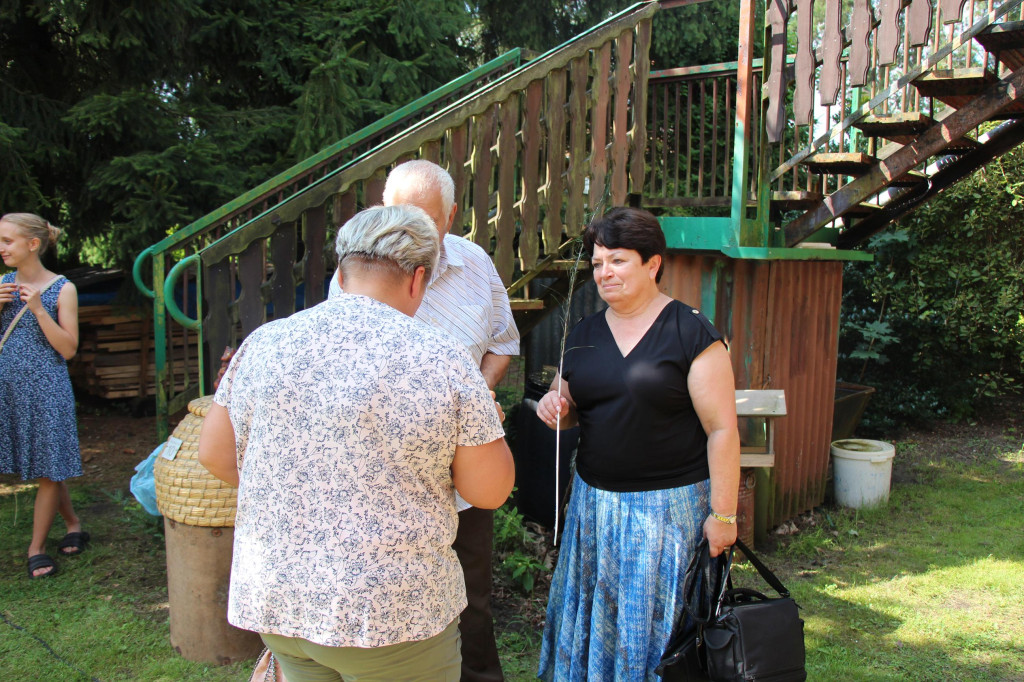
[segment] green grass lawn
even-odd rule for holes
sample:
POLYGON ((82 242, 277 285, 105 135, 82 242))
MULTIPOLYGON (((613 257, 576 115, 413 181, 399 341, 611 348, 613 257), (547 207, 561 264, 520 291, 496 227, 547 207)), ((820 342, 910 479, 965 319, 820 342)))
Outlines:
MULTIPOLYGON (((951 433, 898 442, 896 475, 889 505, 881 509, 861 512, 823 508, 798 520, 801 532, 779 539, 774 550, 760 553, 794 593, 806 623, 807 666, 810 680, 1024 680, 1024 454, 1019 430, 977 431, 965 426, 951 433)), ((29 581, 26 576, 24 552, 30 535, 34 487, 0 476, 0 680, 246 680, 250 662, 223 667, 187 662, 169 646, 168 613, 162 524, 148 516, 123 492, 97 489, 84 482, 73 490, 73 499, 95 540, 83 556, 59 560, 63 572, 54 579, 29 581)), ((544 602, 537 594, 509 624, 507 614, 497 630, 509 681, 534 679, 540 638, 537 615, 544 602)), ((739 567, 740 584, 756 585, 751 568, 739 567)), ((64 531, 59 520, 51 534, 52 550, 64 531)))

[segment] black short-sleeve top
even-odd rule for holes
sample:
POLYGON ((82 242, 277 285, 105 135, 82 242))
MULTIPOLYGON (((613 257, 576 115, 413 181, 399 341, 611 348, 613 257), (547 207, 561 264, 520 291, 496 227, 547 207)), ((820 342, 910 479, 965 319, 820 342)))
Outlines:
POLYGON ((576 459, 577 473, 592 487, 619 492, 648 491, 688 485, 708 478, 707 437, 692 404, 686 383, 692 360, 723 337, 701 312, 674 299, 665 307, 635 347, 623 358, 605 319, 606 310, 585 318, 573 329, 566 342, 562 371, 577 409, 581 435, 576 459))

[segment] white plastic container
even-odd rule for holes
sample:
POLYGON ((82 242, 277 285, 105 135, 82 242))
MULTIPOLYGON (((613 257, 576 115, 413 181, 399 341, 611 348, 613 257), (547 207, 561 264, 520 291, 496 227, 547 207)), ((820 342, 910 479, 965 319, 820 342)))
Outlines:
POLYGON ((894 446, 887 442, 854 438, 836 441, 831 444, 831 453, 833 460, 833 476, 836 502, 842 506, 857 508, 871 507, 888 502, 891 479, 892 463, 895 452, 894 446))

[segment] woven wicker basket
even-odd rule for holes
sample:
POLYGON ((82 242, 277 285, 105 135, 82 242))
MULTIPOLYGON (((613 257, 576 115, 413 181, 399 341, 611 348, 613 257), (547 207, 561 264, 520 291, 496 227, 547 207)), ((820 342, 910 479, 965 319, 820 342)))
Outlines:
POLYGON ((204 418, 212 402, 212 396, 206 396, 191 401, 188 406, 189 412, 171 434, 183 443, 172 461, 158 455, 154 464, 154 474, 157 503, 162 514, 167 518, 187 525, 210 527, 234 527, 237 499, 237 490, 211 475, 198 461, 198 441, 204 418))

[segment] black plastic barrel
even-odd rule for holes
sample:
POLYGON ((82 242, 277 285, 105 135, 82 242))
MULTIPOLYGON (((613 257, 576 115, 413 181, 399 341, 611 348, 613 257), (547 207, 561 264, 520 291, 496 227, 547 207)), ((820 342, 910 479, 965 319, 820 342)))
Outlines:
POLYGON ((513 499, 518 510, 527 520, 536 522, 549 529, 554 528, 555 516, 555 463, 556 437, 560 435, 560 463, 558 480, 560 491, 558 506, 560 524, 564 519, 565 494, 569 486, 570 463, 578 442, 578 427, 567 429, 557 434, 536 416, 536 404, 547 391, 549 384, 537 375, 527 378, 522 405, 518 413, 515 447, 513 452, 516 465, 516 490, 513 499))

